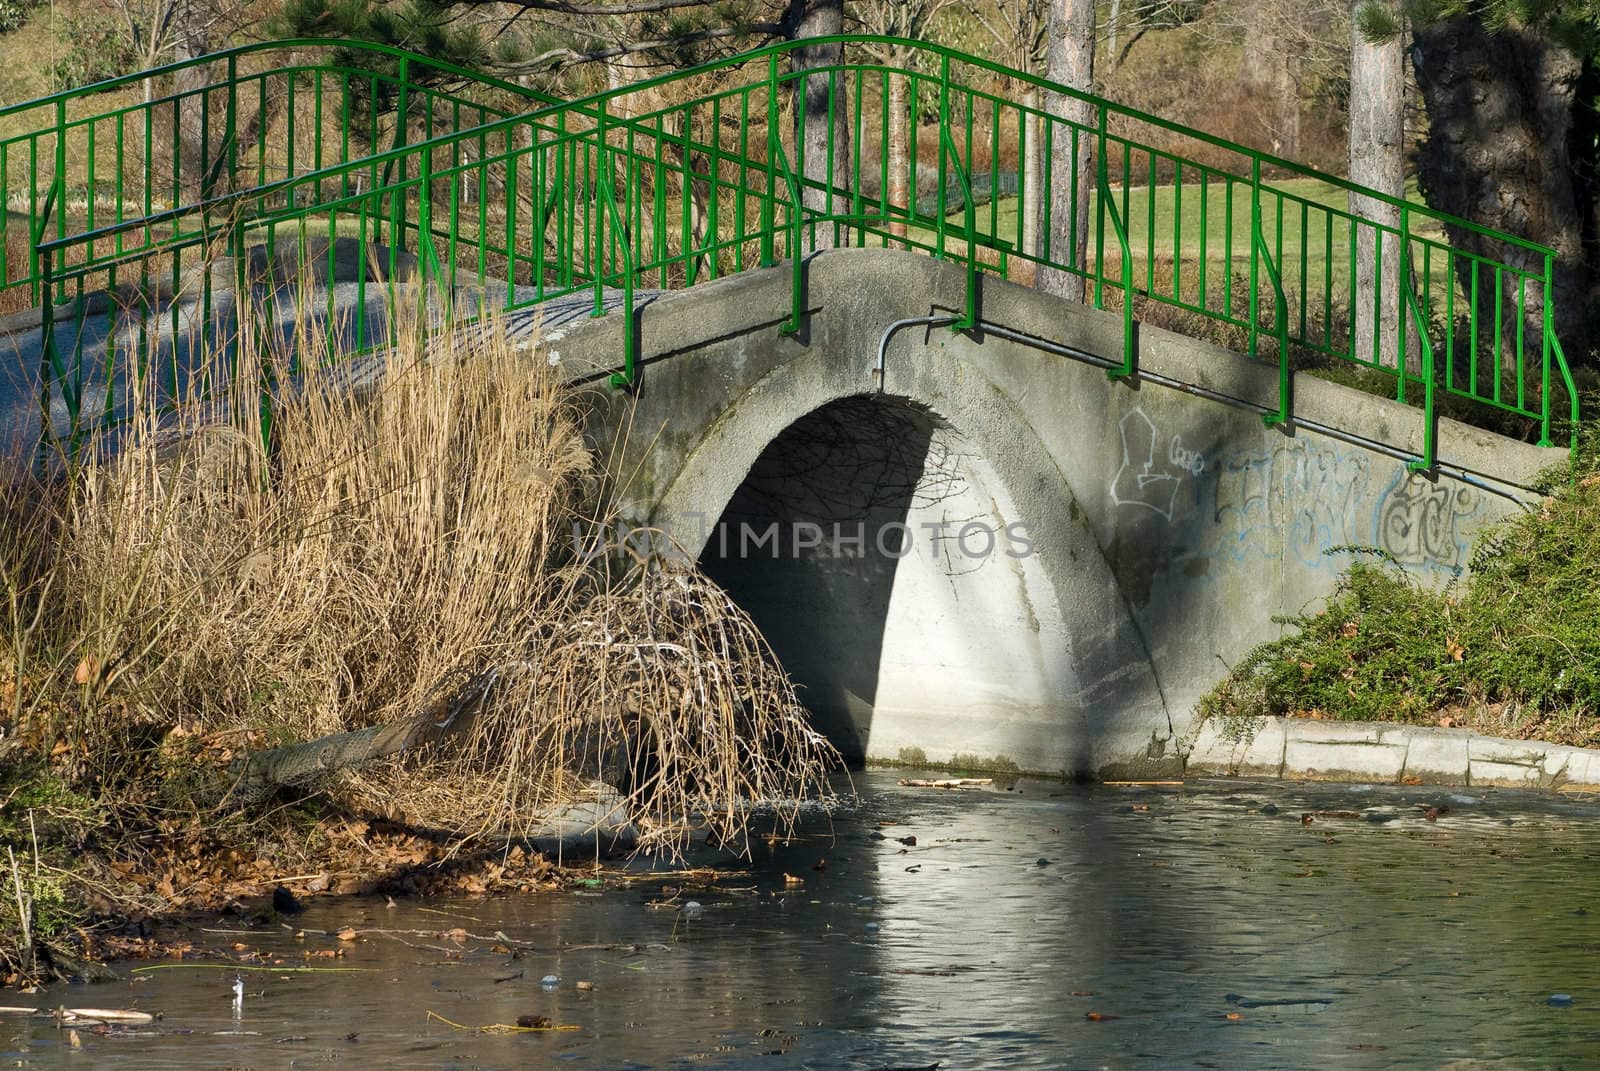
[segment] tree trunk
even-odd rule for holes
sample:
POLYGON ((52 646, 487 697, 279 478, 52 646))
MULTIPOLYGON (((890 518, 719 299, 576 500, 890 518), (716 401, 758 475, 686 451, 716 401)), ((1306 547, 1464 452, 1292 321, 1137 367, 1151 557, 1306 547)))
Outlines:
POLYGON ((1297 155, 1300 124, 1298 57, 1292 46, 1281 38, 1276 20, 1284 16, 1275 13, 1272 0, 1249 0, 1242 9, 1245 28, 1238 78, 1262 104, 1261 111, 1266 147, 1274 154, 1292 158, 1297 155))
POLYGON ((362 766, 464 732, 479 712, 498 675, 490 672, 477 675, 451 696, 441 699, 408 720, 325 736, 312 740, 240 756, 233 761, 231 772, 235 791, 246 799, 256 799, 279 788, 301 786, 334 771, 362 766))
POLYGON ((1037 256, 1039 252, 1039 227, 1041 220, 1043 169, 1043 128, 1031 110, 1039 107, 1040 97, 1038 90, 1030 86, 1023 96, 1024 116, 1026 139, 1023 164, 1024 180, 1024 194, 1021 206, 1021 249, 1027 256, 1037 256))
MULTIPOLYGON (((850 154, 848 115, 843 74, 838 72, 831 75, 806 75, 797 83, 794 101, 796 160, 792 162, 803 185, 800 198, 808 216, 826 216, 847 213, 850 206, 848 188, 850 154), (833 122, 829 122, 831 104, 833 122)), ((843 0, 790 0, 789 23, 793 40, 843 33, 843 0)), ((794 71, 842 63, 843 45, 831 44, 798 48, 791 52, 794 71)), ((816 249, 833 246, 835 229, 832 223, 810 229, 816 249)))
MULTIPOLYGON (((908 137, 912 126, 908 113, 907 78, 892 73, 889 77, 889 127, 885 134, 888 139, 887 145, 889 182, 886 197, 886 204, 909 212, 913 206, 908 198, 908 137)), ((904 217, 892 217, 889 228, 891 234, 904 237, 908 231, 904 217)))
MULTIPOLYGON (((1419 179, 1430 206, 1485 226, 1555 248, 1553 319, 1568 359, 1584 360, 1596 334, 1595 310, 1600 301, 1595 274, 1586 266, 1586 246, 1595 233, 1593 170, 1574 166, 1592 158, 1597 120, 1576 92, 1580 79, 1593 79, 1596 72, 1541 35, 1513 27, 1501 27, 1491 36, 1474 16, 1461 16, 1415 30, 1413 64, 1429 118, 1429 134, 1418 150, 1419 179)), ((1543 271, 1539 256, 1452 226, 1446 228, 1453 248, 1531 271, 1543 271)), ((1535 288, 1520 296, 1514 284, 1501 290, 1502 322, 1512 343, 1519 297, 1525 304, 1526 327, 1537 332, 1543 317, 1543 294, 1535 288)), ((1494 286, 1480 265, 1478 323, 1494 324, 1494 286)), ((1471 294, 1470 261, 1457 259, 1461 291, 1471 294)))
MULTIPOLYGON (((220 124, 216 121, 222 110, 203 107, 200 88, 209 83, 208 63, 182 69, 174 75, 174 92, 183 98, 174 106, 178 109, 178 157, 181 175, 175 177, 175 192, 184 200, 199 198, 212 192, 207 186, 216 184, 210 181, 216 169, 216 157, 221 139, 220 124)), ((197 28, 186 6, 173 42, 174 61, 182 61, 197 58, 209 52, 209 44, 203 29, 197 28)))
MULTIPOLYGON (((1385 43, 1369 43, 1352 17, 1348 144, 1350 180, 1398 199, 1404 197, 1403 142, 1404 93, 1402 41, 1398 34, 1385 43)), ((1375 227, 1399 228, 1399 206, 1353 194, 1349 198, 1350 214, 1375 226, 1357 224, 1353 357, 1396 368, 1400 350, 1398 331, 1403 311, 1399 287, 1400 244, 1393 234, 1380 233, 1375 227)))
MULTIPOLYGON (((1051 91, 1046 94, 1046 111, 1051 115, 1052 139, 1049 168, 1050 178, 1048 195, 1051 211, 1046 258, 1059 263, 1069 263, 1081 271, 1087 266, 1090 195, 1095 186, 1094 135, 1097 117, 1090 103, 1051 91), (1073 127, 1079 128, 1077 153, 1073 153, 1073 127), (1073 175, 1077 175, 1075 199, 1073 175)), ((1092 92, 1094 77, 1095 6, 1093 0, 1051 0, 1045 73, 1048 80, 1085 92, 1092 92)), ((1035 281, 1038 289, 1075 301, 1082 301, 1086 292, 1083 276, 1041 266, 1035 281)))

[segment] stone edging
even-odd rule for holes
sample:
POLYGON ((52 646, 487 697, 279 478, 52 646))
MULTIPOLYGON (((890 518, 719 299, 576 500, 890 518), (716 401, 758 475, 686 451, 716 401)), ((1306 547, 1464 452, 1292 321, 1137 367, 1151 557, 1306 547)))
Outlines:
POLYGON ((1484 736, 1462 729, 1447 729, 1388 723, 1331 721, 1280 717, 1253 718, 1254 736, 1237 741, 1226 738, 1227 723, 1213 718, 1200 727, 1186 758, 1185 774, 1341 781, 1600 791, 1600 750, 1484 736))

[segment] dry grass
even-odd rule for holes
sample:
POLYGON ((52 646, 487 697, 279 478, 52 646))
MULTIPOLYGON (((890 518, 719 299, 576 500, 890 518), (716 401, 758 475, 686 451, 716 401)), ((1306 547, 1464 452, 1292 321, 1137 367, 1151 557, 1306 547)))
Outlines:
MULTIPOLYGON (((585 557, 574 552, 569 523, 592 514, 603 484, 582 438, 572 395, 540 356, 523 352, 494 326, 441 338, 401 329, 397 349, 358 391, 338 371, 291 374, 287 356, 242 339, 236 355, 220 348, 202 378, 211 393, 172 409, 154 381, 129 385, 127 425, 94 438, 64 479, 16 478, 4 486, 0 558, 10 615, 0 645, 6 667, 0 750, 42 765, 57 783, 107 812, 111 829, 139 838, 176 811, 215 825, 260 812, 263 800, 220 800, 217 757, 407 719, 443 699, 468 714, 450 737, 375 767, 293 781, 291 794, 319 793, 345 811, 396 815, 452 829, 462 841, 526 833, 551 812, 609 782, 616 824, 632 823, 645 849, 676 851, 696 826, 736 844, 757 812, 791 820, 801 799, 821 794, 839 757, 809 725, 792 687, 747 616, 693 568, 656 557, 585 557), (271 409, 262 405, 261 384, 274 384, 271 409)), ((291 341, 301 368, 340 367, 320 331, 303 328, 291 341)))
MULTIPOLYGON (((26 234, 25 221, 17 219, 12 227, 8 228, 5 237, 5 271, 0 274, 0 316, 24 311, 32 307, 30 288, 26 285, 5 286, 7 280, 27 275, 31 250, 26 234)), ((0 205, 0 213, 5 211, 0 205)))

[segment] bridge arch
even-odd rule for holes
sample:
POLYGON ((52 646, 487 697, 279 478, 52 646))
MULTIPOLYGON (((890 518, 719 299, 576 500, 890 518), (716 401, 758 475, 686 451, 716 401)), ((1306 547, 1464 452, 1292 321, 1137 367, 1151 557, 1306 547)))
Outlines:
MULTIPOLYGON (((937 326, 908 340, 912 357, 897 355, 879 392, 870 375, 882 327, 836 331, 834 318, 818 316, 809 339, 778 343, 758 361, 723 352, 739 381, 696 436, 653 436, 657 464, 663 451, 676 454, 634 515, 666 530, 754 615, 821 725, 849 756, 898 758, 904 748, 941 760, 960 753, 1013 762, 1025 769, 1072 773, 1100 768, 1110 752, 1126 753, 1130 730, 1147 742, 1171 736, 1171 722, 1141 637, 1070 478, 1014 403, 971 354, 935 344, 951 333, 937 326), (776 525, 776 544, 763 538, 776 525)), ((635 420, 685 383, 706 383, 691 369, 670 365, 648 369, 635 420)))

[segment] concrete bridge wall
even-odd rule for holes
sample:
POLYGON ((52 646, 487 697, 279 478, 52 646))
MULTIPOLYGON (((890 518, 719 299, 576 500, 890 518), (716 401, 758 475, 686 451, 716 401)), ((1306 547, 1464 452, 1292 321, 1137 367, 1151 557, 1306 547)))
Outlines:
MULTIPOLYGON (((959 754, 1012 761, 1024 770, 1108 776, 1172 771, 1196 699, 1250 646, 1279 633, 1272 616, 1297 613, 1326 595, 1349 555, 1324 553, 1344 544, 1382 547, 1415 572, 1442 582, 1466 567, 1473 534, 1520 508, 1475 480, 1512 493, 1561 456, 1444 421, 1439 454, 1470 472, 1469 480, 1410 476, 1401 460, 1323 435, 1266 428, 1257 414, 1144 381, 1110 383, 1102 369, 989 333, 915 327, 892 335, 881 394, 872 370, 881 340, 894 321, 957 309, 963 291, 960 267, 910 253, 855 250, 819 254, 806 265, 806 320, 799 336, 779 335, 790 276, 783 267, 660 297, 639 315, 646 363, 637 396, 596 389, 590 430, 619 474, 624 517, 659 526, 724 582, 763 628, 822 724, 854 756, 896 759, 909 747, 938 762, 959 754)), ((1110 357, 1120 355, 1120 319, 986 278, 980 315, 988 323, 1110 357)), ((1235 354, 1158 330, 1140 331, 1140 369, 1265 406, 1276 403, 1276 374, 1235 354)), ((1396 445, 1420 441, 1417 410, 1306 378, 1296 385, 1299 416, 1396 445)), ((616 316, 556 331, 550 344, 571 371, 613 367, 621 350, 616 316)))

